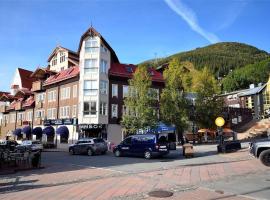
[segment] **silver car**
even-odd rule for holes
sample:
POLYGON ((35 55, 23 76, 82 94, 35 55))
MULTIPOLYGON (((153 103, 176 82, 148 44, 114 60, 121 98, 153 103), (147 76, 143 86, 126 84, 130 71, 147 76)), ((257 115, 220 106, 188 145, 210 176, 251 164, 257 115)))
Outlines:
POLYGON ((86 154, 89 156, 91 156, 95 154, 104 154, 108 151, 108 147, 106 142, 103 139, 99 138, 86 138, 78 140, 75 144, 69 146, 69 152, 71 155, 78 154, 86 154))
POLYGON ((20 145, 16 146, 16 150, 21 151, 41 151, 43 150, 43 146, 41 142, 39 141, 24 140, 26 141, 22 141, 22 143, 20 145))

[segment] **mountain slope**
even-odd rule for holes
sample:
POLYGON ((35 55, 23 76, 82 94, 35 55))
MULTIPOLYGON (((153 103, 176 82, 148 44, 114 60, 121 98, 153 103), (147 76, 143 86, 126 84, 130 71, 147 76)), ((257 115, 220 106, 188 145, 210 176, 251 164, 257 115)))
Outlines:
POLYGON ((194 64, 196 69, 201 69, 205 66, 209 68, 216 76, 222 77, 227 74, 232 70, 242 67, 246 65, 251 64, 270 58, 270 54, 265 51, 260 50, 255 47, 241 43, 233 42, 222 42, 193 50, 185 52, 174 54, 174 55, 156 60, 152 60, 141 63, 150 66, 159 66, 163 64, 167 63, 174 58, 178 58, 182 61, 189 61, 194 64))

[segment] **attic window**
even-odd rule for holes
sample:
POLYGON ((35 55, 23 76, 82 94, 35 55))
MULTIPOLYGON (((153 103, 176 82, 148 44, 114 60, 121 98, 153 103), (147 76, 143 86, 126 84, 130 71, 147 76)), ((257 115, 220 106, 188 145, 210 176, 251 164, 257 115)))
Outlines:
POLYGON ((131 73, 133 73, 133 71, 132 67, 128 66, 125 66, 126 72, 131 73))

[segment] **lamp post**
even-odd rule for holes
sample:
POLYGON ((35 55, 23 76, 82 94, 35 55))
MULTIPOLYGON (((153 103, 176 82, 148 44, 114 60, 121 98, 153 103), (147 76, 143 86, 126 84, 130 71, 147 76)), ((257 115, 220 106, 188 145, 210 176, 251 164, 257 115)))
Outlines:
POLYGON ((193 146, 195 143, 195 121, 194 123, 195 119, 195 100, 193 97, 192 102, 192 126, 193 140, 193 146))

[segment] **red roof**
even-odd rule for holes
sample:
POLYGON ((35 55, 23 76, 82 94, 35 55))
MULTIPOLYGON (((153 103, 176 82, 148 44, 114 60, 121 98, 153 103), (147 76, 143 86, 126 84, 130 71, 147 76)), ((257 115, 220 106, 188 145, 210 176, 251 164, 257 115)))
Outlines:
POLYGON ((0 101, 9 101, 17 99, 18 98, 8 93, 6 94, 2 94, 0 97, 0 101))
MULTIPOLYGON (((113 63, 109 71, 109 75, 116 76, 124 77, 128 78, 132 78, 133 74, 136 70, 137 66, 136 65, 128 64, 113 63)), ((164 82, 164 80, 161 72, 158 72, 156 69, 152 68, 148 68, 149 73, 151 74, 152 80, 152 81, 159 82, 164 82)))
POLYGON ((28 96, 33 94, 34 93, 27 88, 22 88, 18 90, 14 96, 17 97, 22 96, 26 96, 24 95, 28 96))
POLYGON ((79 66, 74 66, 72 67, 71 67, 65 70, 61 71, 58 73, 49 77, 44 83, 44 87, 46 85, 48 85, 60 82, 68 79, 73 78, 79 75, 80 71, 79 73, 79 66))
POLYGON ((35 102, 34 98, 35 97, 31 96, 27 98, 24 102, 22 106, 23 107, 28 107, 32 106, 35 102))
POLYGON ((37 80, 36 78, 32 78, 31 75, 34 72, 20 68, 18 68, 19 74, 21 78, 21 80, 22 88, 26 88, 30 89, 32 88, 32 84, 34 81, 38 81, 37 80))

